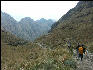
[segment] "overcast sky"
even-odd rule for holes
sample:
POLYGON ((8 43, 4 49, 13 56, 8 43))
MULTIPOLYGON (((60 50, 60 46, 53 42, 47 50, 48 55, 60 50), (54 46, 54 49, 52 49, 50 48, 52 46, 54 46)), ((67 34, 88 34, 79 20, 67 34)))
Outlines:
POLYGON ((72 8, 73 8, 77 5, 78 1, 1 1, 1 11, 4 12, 8 13, 9 14, 15 19, 18 21, 22 18, 26 17, 30 17, 35 20, 37 20, 41 18, 50 19, 58 20, 59 19, 65 14, 68 12, 66 11, 68 11, 72 8))

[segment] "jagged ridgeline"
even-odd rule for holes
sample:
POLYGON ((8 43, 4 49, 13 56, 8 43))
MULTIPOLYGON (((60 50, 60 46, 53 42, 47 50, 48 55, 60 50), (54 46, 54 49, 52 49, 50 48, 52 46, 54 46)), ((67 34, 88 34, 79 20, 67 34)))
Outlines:
POLYGON ((12 17, 8 14, 4 12, 1 12, 1 28, 3 28, 8 31, 12 33, 18 37, 26 40, 33 41, 37 38, 41 36, 42 35, 44 35, 48 33, 48 29, 49 31, 51 29, 51 25, 55 22, 52 20, 51 19, 47 20, 43 18, 42 18, 39 20, 34 21, 34 20, 29 17, 22 18, 18 23, 13 17, 12 17))
POLYGON ((62 47, 67 43, 63 40, 70 40, 73 46, 75 46, 78 42, 86 44, 91 44, 92 46, 93 40, 93 1, 82 1, 78 2, 76 6, 68 11, 65 15, 64 15, 54 24, 53 24, 49 34, 41 37, 42 38, 37 38, 39 39, 35 40, 42 43, 43 41, 43 44, 50 45, 53 49, 53 47, 57 47, 58 46, 62 47))

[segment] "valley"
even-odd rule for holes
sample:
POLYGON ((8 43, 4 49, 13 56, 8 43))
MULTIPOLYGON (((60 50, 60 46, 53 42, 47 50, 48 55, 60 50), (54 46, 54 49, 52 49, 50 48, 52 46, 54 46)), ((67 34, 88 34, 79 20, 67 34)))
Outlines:
POLYGON ((93 68, 93 1, 79 1, 75 7, 71 9, 57 21, 52 21, 51 19, 47 20, 43 18, 42 18, 39 20, 35 21, 29 17, 22 18, 20 21, 21 22, 18 22, 9 15, 5 13, 1 12, 1 69, 4 70, 92 70, 93 68), (87 55, 84 54, 82 62, 80 59, 77 59, 77 55, 76 48, 78 44, 78 43, 83 44, 85 45, 88 52, 87 55), (71 44, 70 50, 68 47, 68 40, 71 44))

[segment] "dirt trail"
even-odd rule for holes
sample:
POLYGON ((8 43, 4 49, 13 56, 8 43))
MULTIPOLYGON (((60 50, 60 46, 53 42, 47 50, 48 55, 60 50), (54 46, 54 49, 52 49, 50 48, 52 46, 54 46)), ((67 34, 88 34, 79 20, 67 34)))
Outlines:
POLYGON ((74 58, 77 64, 77 69, 75 70, 93 70, 93 53, 87 53, 87 55, 84 54, 82 62, 79 58, 79 60, 77 60, 77 56, 75 56, 77 55, 73 56, 73 60, 74 58))
MULTIPOLYGON (((87 55, 84 54, 83 56, 83 60, 81 62, 80 58, 78 61, 77 59, 76 50, 73 50, 74 53, 73 58, 76 62, 77 68, 76 70, 93 70, 93 53, 87 53, 87 55)), ((45 49, 47 48, 43 46, 39 43, 37 43, 39 46, 45 49)))

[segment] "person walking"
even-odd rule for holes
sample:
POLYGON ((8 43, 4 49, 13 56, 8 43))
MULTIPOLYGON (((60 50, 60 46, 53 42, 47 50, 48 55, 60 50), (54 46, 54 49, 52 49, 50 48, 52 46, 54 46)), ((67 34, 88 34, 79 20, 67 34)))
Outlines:
POLYGON ((76 46, 77 54, 78 59, 80 56, 82 62, 83 56, 83 52, 85 55, 86 49, 83 44, 80 45, 79 43, 77 47, 76 46))

